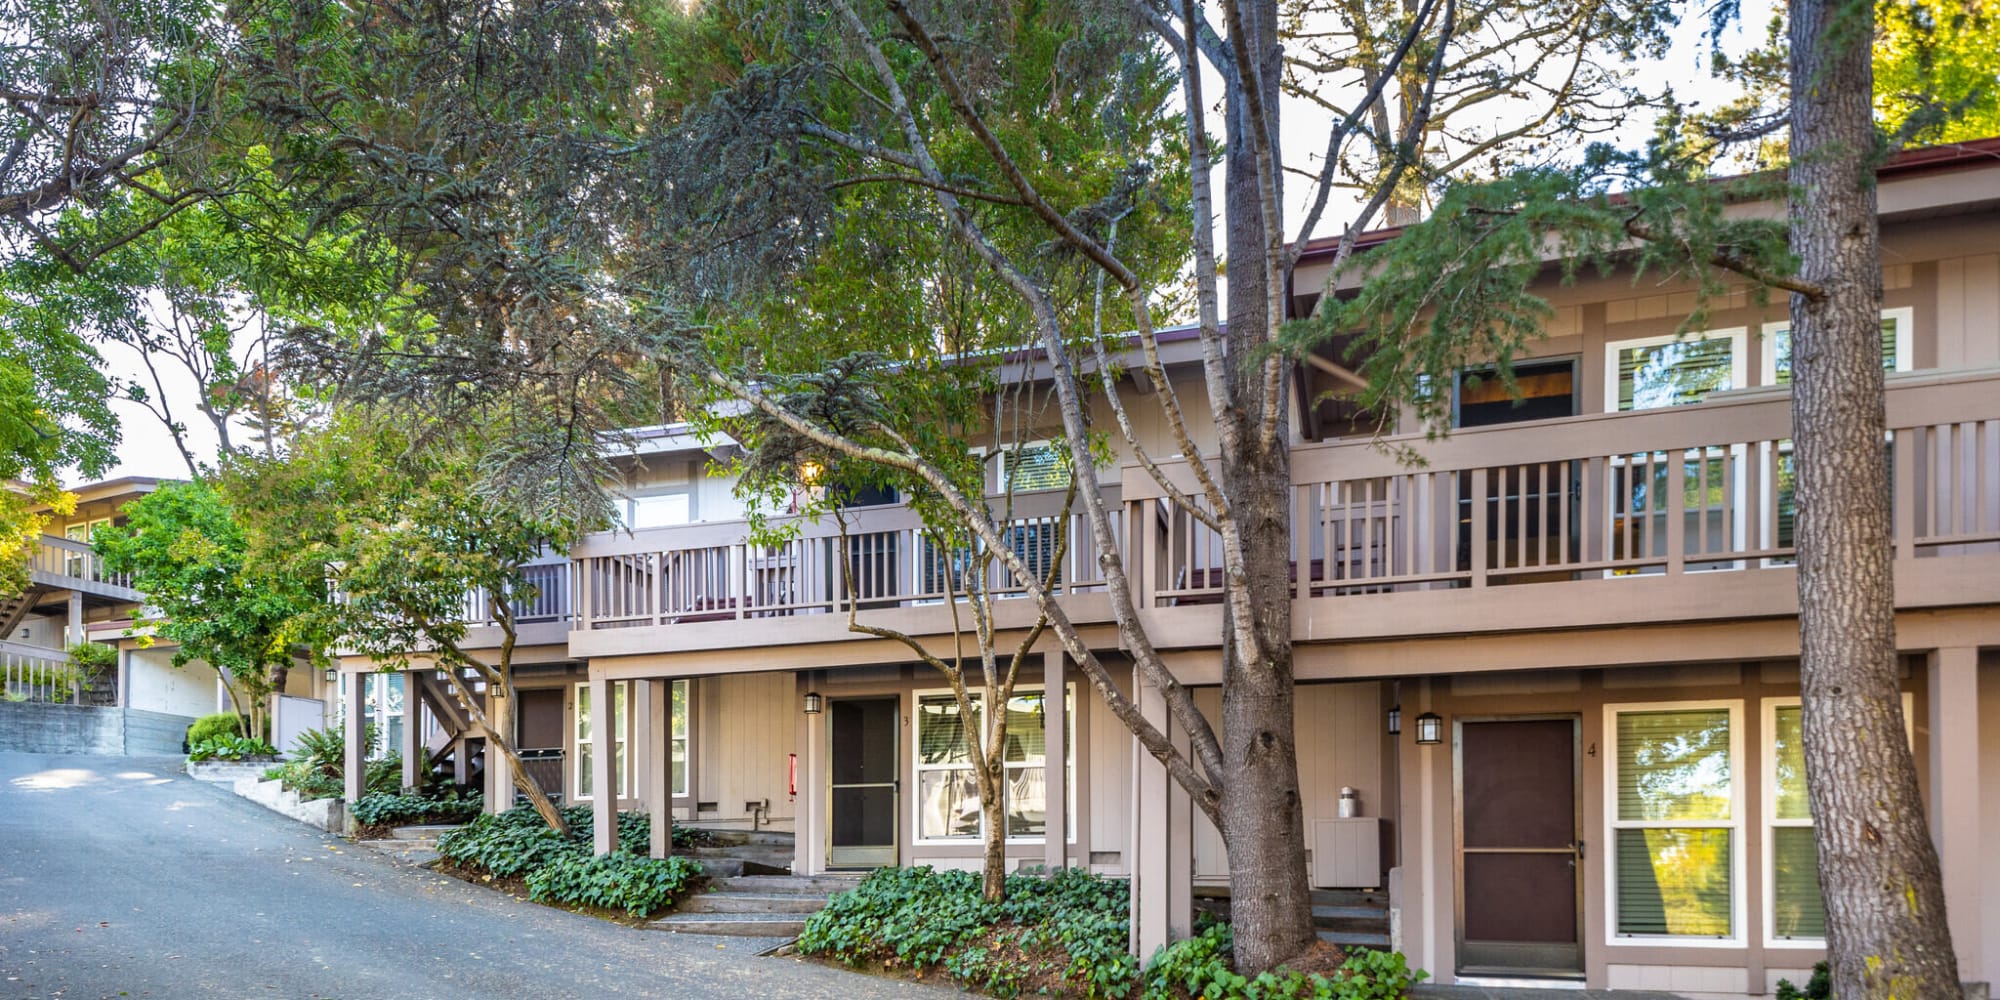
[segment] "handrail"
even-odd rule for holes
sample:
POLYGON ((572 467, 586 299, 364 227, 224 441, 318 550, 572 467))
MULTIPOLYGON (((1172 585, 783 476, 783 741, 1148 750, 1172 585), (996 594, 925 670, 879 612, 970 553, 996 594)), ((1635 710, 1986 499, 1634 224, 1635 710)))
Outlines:
POLYGON ((31 553, 29 563, 30 571, 48 578, 72 580, 132 590, 130 573, 110 573, 103 568, 103 560, 90 544, 43 533, 31 553))

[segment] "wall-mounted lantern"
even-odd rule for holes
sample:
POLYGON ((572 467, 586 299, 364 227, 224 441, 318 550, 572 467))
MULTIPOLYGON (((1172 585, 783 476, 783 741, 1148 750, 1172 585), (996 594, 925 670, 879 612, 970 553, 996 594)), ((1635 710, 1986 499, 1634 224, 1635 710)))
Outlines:
POLYGON ((1438 715, 1428 711, 1421 714, 1415 719, 1416 733, 1416 742, 1421 745, 1434 745, 1442 742, 1442 725, 1443 719, 1438 715))
POLYGON ((1387 733, 1392 736, 1401 734, 1402 729, 1402 714, 1399 704, 1387 709, 1387 733))
POLYGON ((803 710, 806 715, 817 715, 822 711, 823 703, 822 696, 816 692, 808 692, 804 697, 803 710))
POLYGON ((329 667, 323 671, 323 678, 325 682, 330 684, 338 682, 338 672, 337 668, 329 667))

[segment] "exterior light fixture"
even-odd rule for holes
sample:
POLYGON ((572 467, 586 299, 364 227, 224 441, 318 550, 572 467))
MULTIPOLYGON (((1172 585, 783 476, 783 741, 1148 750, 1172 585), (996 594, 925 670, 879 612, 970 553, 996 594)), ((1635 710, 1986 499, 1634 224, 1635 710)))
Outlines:
POLYGON ((1420 745, 1434 745, 1442 742, 1442 718, 1438 715, 1428 711, 1421 714, 1415 719, 1416 733, 1416 742, 1420 745))
POLYGON ((817 461, 809 459, 800 464, 798 471, 800 481, 809 488, 815 488, 819 486, 825 474, 825 467, 817 461))
POLYGON ((1402 728, 1402 713, 1399 704, 1388 709, 1386 714, 1387 720, 1387 734, 1392 735, 1400 735, 1402 728))
POLYGON ((815 691, 804 694, 803 714, 812 715, 820 714, 823 706, 823 697, 815 691))
POLYGON ((338 669, 333 667, 328 667, 323 672, 323 678, 325 682, 330 684, 338 681, 338 669))

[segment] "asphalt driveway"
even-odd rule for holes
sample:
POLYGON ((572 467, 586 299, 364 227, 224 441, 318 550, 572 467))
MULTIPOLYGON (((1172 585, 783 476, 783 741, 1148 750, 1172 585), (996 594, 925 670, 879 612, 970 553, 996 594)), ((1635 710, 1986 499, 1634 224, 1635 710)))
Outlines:
POLYGON ((398 998, 672 997, 678 1000, 759 997, 889 998, 939 996, 941 992, 791 960, 755 957, 757 943, 629 928, 528 903, 423 870, 408 868, 179 774, 179 760, 0 753, 0 998, 398 998))

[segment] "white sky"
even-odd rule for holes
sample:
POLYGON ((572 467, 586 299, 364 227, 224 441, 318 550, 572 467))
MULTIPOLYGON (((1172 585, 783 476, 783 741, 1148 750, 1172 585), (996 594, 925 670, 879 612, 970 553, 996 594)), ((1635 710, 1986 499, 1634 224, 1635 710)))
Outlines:
MULTIPOLYGON (((1702 32, 1706 25, 1706 8, 1688 5, 1685 21, 1675 33, 1675 46, 1666 59, 1637 68, 1636 79, 1647 90, 1670 84, 1683 101, 1719 102, 1729 98, 1728 89, 1710 78, 1702 32)), ((107 478, 130 475, 183 478, 188 472, 168 430, 142 406, 121 398, 112 404, 122 423, 118 465, 107 473, 107 478)), ((1322 110, 1291 100, 1281 110, 1286 160, 1300 164, 1323 150, 1329 121, 1322 110)), ((186 426, 198 460, 212 461, 220 445, 213 431, 192 406, 197 383, 170 363, 161 367, 176 414, 186 426)), ((1745 0, 1742 18, 1724 41, 1735 52, 1761 41, 1772 9, 1771 0, 1745 0)), ((106 370, 122 379, 136 379, 151 387, 136 350, 119 344, 101 345, 106 370)), ((1290 178, 1286 184, 1287 216, 1295 232, 1308 206, 1309 186, 1300 178, 1290 178)), ((1330 203, 1317 231, 1318 236, 1335 235, 1356 205, 1330 203)), ((1649 122, 1635 122, 1617 141, 1634 146, 1650 134, 1649 122)), ((1204 92, 1217 93, 1211 81, 1204 92)))

